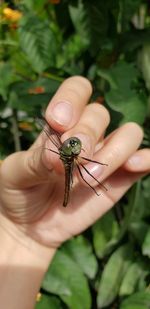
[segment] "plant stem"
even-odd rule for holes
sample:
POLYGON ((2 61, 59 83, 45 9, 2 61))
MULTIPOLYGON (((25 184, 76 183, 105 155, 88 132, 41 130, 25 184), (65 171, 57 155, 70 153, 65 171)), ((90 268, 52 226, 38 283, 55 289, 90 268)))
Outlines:
POLYGON ((15 151, 20 151, 21 149, 21 145, 20 141, 19 132, 17 118, 17 111, 14 109, 12 109, 12 120, 11 118, 12 126, 12 132, 13 136, 14 144, 15 151))

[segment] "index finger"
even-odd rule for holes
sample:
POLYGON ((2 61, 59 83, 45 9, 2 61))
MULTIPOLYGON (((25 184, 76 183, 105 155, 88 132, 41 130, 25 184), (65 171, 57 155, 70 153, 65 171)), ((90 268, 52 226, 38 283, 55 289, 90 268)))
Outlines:
POLYGON ((74 126, 78 121, 81 115, 85 105, 87 104, 89 100, 92 93, 92 88, 91 84, 88 79, 85 78, 80 76, 75 76, 67 79, 63 82, 50 102, 46 110, 45 117, 48 122, 55 130, 60 132, 64 132, 68 130, 74 126))
MULTIPOLYGON (((83 112, 85 106, 88 102, 90 98, 92 91, 92 87, 90 83, 86 78, 79 76, 75 76, 67 79, 63 82, 50 102, 45 113, 45 117, 50 126, 56 131, 62 133, 68 130, 74 126, 79 120, 83 112)), ((36 152, 38 150, 35 148, 39 147, 38 156, 40 161, 44 162, 45 166, 50 169, 54 166, 56 170, 62 170, 62 164, 60 160, 58 160, 59 156, 48 150, 52 149, 58 151, 51 142, 50 139, 47 139, 43 132, 37 139, 30 149, 36 152), (44 151, 40 150, 40 146, 43 146, 44 151)), ((42 163, 37 163, 38 171, 42 163)), ((37 158, 37 154, 35 157, 37 158)))

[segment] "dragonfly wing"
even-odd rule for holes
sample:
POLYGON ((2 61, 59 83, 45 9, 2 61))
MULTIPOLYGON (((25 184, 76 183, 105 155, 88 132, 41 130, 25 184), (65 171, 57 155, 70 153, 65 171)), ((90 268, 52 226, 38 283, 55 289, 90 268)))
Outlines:
POLYGON ((52 143, 59 149, 60 148, 62 144, 61 139, 61 135, 51 127, 47 121, 44 117, 40 118, 36 118, 37 122, 43 130, 52 143))

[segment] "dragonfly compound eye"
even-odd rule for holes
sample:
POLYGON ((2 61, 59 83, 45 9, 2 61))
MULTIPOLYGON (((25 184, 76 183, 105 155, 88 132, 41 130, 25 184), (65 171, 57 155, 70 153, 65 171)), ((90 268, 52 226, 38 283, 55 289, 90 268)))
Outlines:
POLYGON ((70 140, 71 147, 75 147, 77 145, 77 141, 72 140, 71 142, 70 140))

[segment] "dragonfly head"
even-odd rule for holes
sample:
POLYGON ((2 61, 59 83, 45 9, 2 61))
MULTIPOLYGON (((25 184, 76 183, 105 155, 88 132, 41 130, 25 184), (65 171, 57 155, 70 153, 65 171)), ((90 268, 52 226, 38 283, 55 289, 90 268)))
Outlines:
POLYGON ((69 138, 65 141, 64 142, 61 148, 61 151, 66 155, 70 155, 68 156, 74 155, 75 155, 75 156, 80 154, 82 146, 80 139, 79 139, 76 137, 72 137, 70 138, 69 138))

